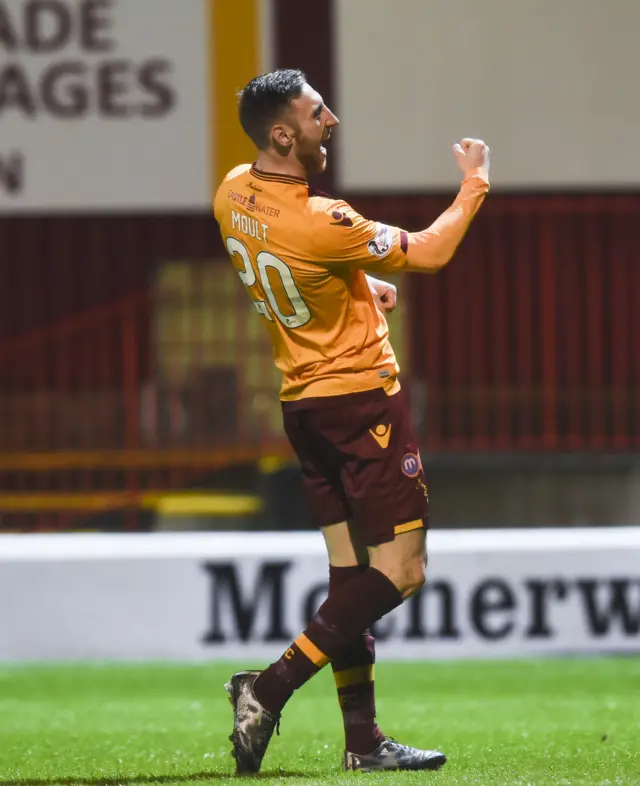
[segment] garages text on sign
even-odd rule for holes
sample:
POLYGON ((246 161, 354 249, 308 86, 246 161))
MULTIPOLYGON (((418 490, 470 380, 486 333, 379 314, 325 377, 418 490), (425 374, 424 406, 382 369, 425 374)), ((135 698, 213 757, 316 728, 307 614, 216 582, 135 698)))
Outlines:
POLYGON ((172 62, 164 57, 148 58, 140 61, 127 57, 118 57, 119 43, 115 0, 81 0, 74 2, 59 0, 23 0, 16 9, 16 4, 0 0, 0 51, 3 55, 0 67, 0 119, 11 113, 19 113, 22 117, 36 119, 44 114, 57 119, 77 119, 92 115, 108 119, 140 117, 147 118, 162 118, 176 106, 177 94, 171 81, 172 62), (25 56, 29 58, 30 67, 26 67, 25 56))

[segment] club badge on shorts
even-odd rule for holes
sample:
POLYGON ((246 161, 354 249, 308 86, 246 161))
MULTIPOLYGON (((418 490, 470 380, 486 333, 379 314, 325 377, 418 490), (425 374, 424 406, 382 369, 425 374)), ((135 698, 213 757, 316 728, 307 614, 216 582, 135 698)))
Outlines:
POLYGON ((414 478, 418 476, 422 468, 419 455, 412 453, 407 453, 402 457, 401 466, 402 471, 408 478, 414 478))

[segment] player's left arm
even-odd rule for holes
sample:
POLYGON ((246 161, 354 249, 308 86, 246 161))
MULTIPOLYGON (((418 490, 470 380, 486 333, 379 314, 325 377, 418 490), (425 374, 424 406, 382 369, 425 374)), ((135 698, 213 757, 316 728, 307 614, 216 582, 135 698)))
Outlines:
POLYGON ((431 225, 422 231, 409 234, 406 271, 435 273, 447 264, 453 257, 481 206, 489 190, 488 171, 484 168, 479 168, 468 171, 462 183, 460 190, 455 200, 431 225))
POLYGON ((313 219, 312 234, 318 261, 330 264, 345 263, 374 272, 397 272, 402 270, 429 273, 437 272, 451 260, 480 208, 489 190, 489 148, 480 140, 465 138, 453 148, 464 176, 457 198, 431 225, 419 232, 409 233, 401 229, 365 219, 345 202, 315 197, 312 201, 313 219))
POLYGON ((347 265, 368 271, 371 275, 369 285, 374 294, 383 283, 371 285, 377 273, 394 273, 403 269, 407 263, 408 233, 398 228, 366 219, 345 202, 341 200, 333 200, 315 197, 312 201, 313 214, 311 235, 314 248, 314 261, 331 266, 347 265))

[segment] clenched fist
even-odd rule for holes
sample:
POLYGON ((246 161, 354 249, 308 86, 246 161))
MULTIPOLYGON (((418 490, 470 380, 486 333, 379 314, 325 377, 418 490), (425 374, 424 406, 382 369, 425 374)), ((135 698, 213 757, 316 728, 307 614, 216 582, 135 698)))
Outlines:
POLYGON ((375 302, 379 310, 386 314, 391 312, 396 308, 397 302, 397 290, 396 286, 385 281, 380 280, 366 274, 367 281, 375 302))
POLYGON ((465 138, 453 146, 453 150, 460 168, 465 175, 471 170, 480 167, 489 169, 489 156, 490 150, 488 146, 481 140, 470 138, 465 138))

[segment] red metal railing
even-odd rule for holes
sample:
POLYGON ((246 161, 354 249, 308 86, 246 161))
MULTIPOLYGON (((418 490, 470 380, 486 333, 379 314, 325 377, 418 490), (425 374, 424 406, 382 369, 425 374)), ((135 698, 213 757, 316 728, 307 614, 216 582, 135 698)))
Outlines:
MULTIPOLYGON (((233 462, 251 463, 266 453, 290 455, 283 440, 277 397, 278 381, 266 335, 234 271, 221 254, 211 217, 175 217, 167 219, 39 219, 0 223, 0 274, 12 287, 0 292, 4 310, 0 325, 0 481, 0 527, 60 526, 114 506, 135 512, 152 492, 182 488, 233 462)), ((416 417, 427 451, 628 451, 640 449, 640 196, 511 197, 490 196, 451 265, 436 276, 413 276, 400 292, 408 300, 405 386, 411 389, 416 417)), ((413 230, 427 225, 450 201, 443 197, 356 197, 351 201, 365 214, 413 230)))
MULTIPOLYGON (((262 332, 246 333, 241 315, 248 316, 250 302, 241 288, 235 288, 224 306, 212 305, 203 265, 180 265, 181 286, 139 292, 112 303, 0 344, 0 514, 0 529, 53 529, 95 525, 96 516, 110 510, 124 511, 121 520, 129 527, 141 526, 141 510, 151 509, 163 493, 199 483, 211 487, 213 474, 232 465, 254 465, 263 455, 290 457, 274 414, 278 405, 277 380, 262 332), (177 337, 172 330, 187 319, 187 330, 177 337), (219 336, 205 317, 214 313, 219 336)), ((210 265, 222 273, 215 282, 219 292, 225 281, 235 284, 236 274, 230 266, 210 265)))
MULTIPOLYGON (((450 266, 436 276, 414 276, 407 290, 410 300, 411 373, 420 404, 416 415, 423 420, 426 447, 435 451, 603 451, 638 450, 640 442, 640 196, 490 196, 450 266)), ((444 198, 400 199, 361 198, 355 201, 363 212, 412 229, 427 225, 448 203, 444 198)))

